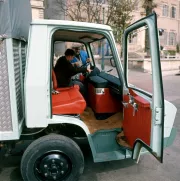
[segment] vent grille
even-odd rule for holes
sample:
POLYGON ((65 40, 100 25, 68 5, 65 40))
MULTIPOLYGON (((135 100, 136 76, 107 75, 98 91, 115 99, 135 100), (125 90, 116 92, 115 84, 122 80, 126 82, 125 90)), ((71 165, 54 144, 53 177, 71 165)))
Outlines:
POLYGON ((19 52, 20 41, 18 40, 13 40, 13 49, 14 65, 14 75, 15 81, 16 97, 17 109, 18 119, 19 123, 23 118, 23 106, 22 99, 23 101, 22 90, 21 73, 20 62, 20 50, 19 52))
POLYGON ((25 42, 21 42, 21 55, 22 65, 22 69, 23 83, 23 88, 24 86, 24 78, 25 74, 26 60, 26 43, 25 42))
POLYGON ((6 46, 5 39, 4 41, 0 41, 0 77, 0 132, 11 131, 12 131, 12 118, 11 111, 10 98, 9 85, 8 70, 7 57, 6 46))

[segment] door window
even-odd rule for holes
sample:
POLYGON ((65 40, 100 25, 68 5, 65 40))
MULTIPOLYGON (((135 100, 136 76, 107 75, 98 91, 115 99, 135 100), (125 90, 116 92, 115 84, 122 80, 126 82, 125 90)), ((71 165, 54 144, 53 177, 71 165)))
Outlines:
POLYGON ((149 39, 148 28, 144 26, 136 30, 131 32, 128 36, 128 86, 131 87, 137 87, 146 91, 150 93, 152 93, 152 85, 153 87, 152 80, 151 56, 150 49, 150 43, 149 45, 150 40, 149 39), (135 40, 133 44, 131 43, 134 39, 135 40))

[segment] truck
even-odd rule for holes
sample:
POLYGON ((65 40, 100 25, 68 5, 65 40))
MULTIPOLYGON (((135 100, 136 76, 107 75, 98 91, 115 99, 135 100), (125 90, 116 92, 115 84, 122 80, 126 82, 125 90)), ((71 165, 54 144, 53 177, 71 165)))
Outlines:
POLYGON ((26 181, 49 181, 53 180, 64 181, 74 181, 78 180, 84 169, 84 156, 79 146, 76 142, 74 138, 82 138, 86 137, 92 153, 94 162, 101 162, 126 159, 132 158, 137 164, 141 155, 147 153, 152 154, 159 162, 163 163, 163 150, 172 144, 176 134, 176 130, 173 126, 177 109, 173 104, 164 99, 162 76, 159 49, 160 51, 157 23, 157 17, 155 13, 143 18, 129 26, 124 32, 122 48, 123 50, 123 67, 118 51, 111 27, 106 25, 91 23, 60 20, 31 20, 27 12, 30 8, 29 1, 24 0, 18 5, 11 1, 2 1, 0 11, 11 13, 7 16, 1 16, 0 41, 0 131, 0 149, 7 149, 7 154, 11 154, 11 150, 18 144, 25 140, 32 139, 31 143, 24 152, 21 161, 21 170, 22 178, 26 181), (58 42, 68 43, 77 42, 83 44, 91 61, 91 67, 99 69, 99 72, 91 75, 87 74, 80 75, 79 81, 87 85, 88 99, 84 98, 79 91, 79 87, 75 85, 71 87, 59 88, 57 82, 56 76, 53 69, 54 65, 54 44, 58 42), (130 83, 128 79, 129 72, 128 67, 128 47, 130 34, 131 34, 144 27, 148 33, 151 59, 152 73, 152 93, 144 90, 130 83), (103 45, 106 40, 111 50, 111 59, 105 61, 104 54, 104 48, 102 48, 102 53, 97 62, 95 54, 95 49, 99 44, 103 45), (107 61, 110 66, 105 66, 107 61), (10 18, 8 22, 6 18, 10 18))

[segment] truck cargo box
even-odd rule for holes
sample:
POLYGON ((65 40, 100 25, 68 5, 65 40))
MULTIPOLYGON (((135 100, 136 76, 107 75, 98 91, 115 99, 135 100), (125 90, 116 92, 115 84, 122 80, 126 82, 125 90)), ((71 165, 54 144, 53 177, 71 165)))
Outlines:
POLYGON ((26 42, 25 42, 21 40, 11 39, 6 39, 4 40, 0 40, 0 64, 1 62, 0 71, 0 140, 7 140, 18 139, 21 133, 22 127, 23 122, 25 117, 24 104, 24 79, 26 59, 26 42))
POLYGON ((30 0, 1 0, 0 3, 0 57, 0 111, 0 140, 10 140, 19 139, 21 132, 25 116, 24 105, 24 79, 26 60, 26 46, 28 38, 29 28, 32 18, 30 0))

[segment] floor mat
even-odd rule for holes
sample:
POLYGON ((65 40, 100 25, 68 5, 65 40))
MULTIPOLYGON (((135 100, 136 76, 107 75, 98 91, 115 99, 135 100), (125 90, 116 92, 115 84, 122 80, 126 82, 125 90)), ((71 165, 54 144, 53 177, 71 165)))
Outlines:
POLYGON ((87 126, 89 129, 91 134, 92 134, 97 131, 99 130, 110 129, 118 128, 122 128, 123 114, 122 112, 119 112, 104 120, 97 120, 94 114, 94 113, 91 108, 87 107, 86 109, 80 116, 83 121, 87 126))
POLYGON ((131 149, 131 147, 127 142, 126 138, 123 131, 117 135, 116 138, 117 143, 121 146, 127 149, 131 149))

